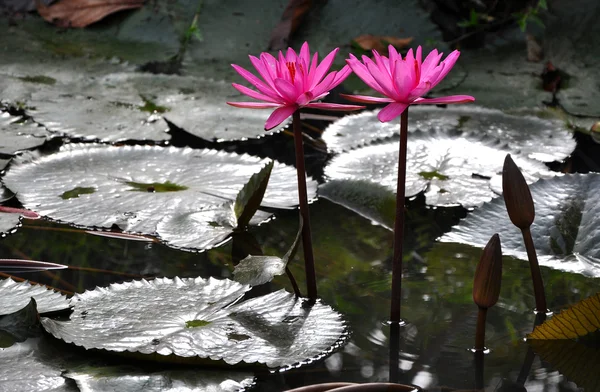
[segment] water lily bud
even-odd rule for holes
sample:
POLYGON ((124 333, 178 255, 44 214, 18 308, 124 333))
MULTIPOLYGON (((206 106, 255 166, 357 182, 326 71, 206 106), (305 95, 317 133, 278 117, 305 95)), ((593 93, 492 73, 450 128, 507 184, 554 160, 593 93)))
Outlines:
POLYGON ((475 303, 481 308, 488 308, 496 304, 499 297, 501 285, 502 273, 502 260, 501 243, 498 234, 494 234, 484 249, 476 269, 473 288, 473 298, 475 303))
POLYGON ((535 216, 535 212, 533 200, 528 186, 520 170, 516 165, 509 154, 505 158, 503 169, 503 177, 502 182, 503 190, 503 194, 508 214, 513 224, 523 230, 530 227, 534 220, 535 216))

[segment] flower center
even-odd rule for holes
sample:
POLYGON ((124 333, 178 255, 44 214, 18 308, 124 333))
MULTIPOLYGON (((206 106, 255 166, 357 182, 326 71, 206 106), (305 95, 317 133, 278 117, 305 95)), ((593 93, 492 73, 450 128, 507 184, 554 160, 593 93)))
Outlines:
POLYGON ((287 62, 286 65, 288 69, 290 74, 291 82, 294 83, 295 76, 296 72, 296 64, 291 62, 287 62))

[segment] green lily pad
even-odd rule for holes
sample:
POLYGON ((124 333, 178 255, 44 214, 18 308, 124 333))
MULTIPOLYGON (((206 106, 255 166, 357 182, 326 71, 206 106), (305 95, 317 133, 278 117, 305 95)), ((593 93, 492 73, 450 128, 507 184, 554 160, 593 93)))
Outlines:
MULTIPOLYGON (((503 161, 507 152, 514 153, 511 149, 506 147, 495 138, 491 138, 471 132, 466 133, 442 127, 435 127, 426 131, 415 129, 409 135, 407 150, 406 179, 406 196, 410 197, 424 191, 427 204, 437 206, 455 206, 476 207, 501 192, 501 177, 503 161)), ((370 145, 337 155, 333 158, 325 169, 327 180, 349 181, 346 191, 353 186, 357 187, 355 193, 362 193, 363 189, 358 188, 363 181, 368 181, 388 189, 394 195, 396 190, 398 158, 398 138, 392 137, 370 145)), ((514 156, 528 183, 554 176, 543 163, 518 154, 514 156)))
POLYGON ((0 154, 13 155, 19 151, 31 149, 38 147, 45 143, 50 134, 43 128, 34 123, 25 121, 20 117, 11 116, 10 114, 0 112, 0 154))
POLYGON ((40 285, 33 285, 27 282, 22 282, 18 283, 9 278, 0 281, 0 301, 3 305, 0 309, 0 315, 10 314, 26 307, 32 297, 36 299, 37 308, 39 313, 44 313, 68 309, 69 303, 65 295, 40 285))
POLYGON ((54 336, 87 349, 102 349, 119 352, 134 352, 144 354, 160 354, 151 358, 160 360, 160 356, 197 357, 223 361, 232 365, 240 363, 260 363, 272 368, 310 362, 327 354, 347 336, 346 327, 339 314, 329 307, 319 302, 312 306, 303 306, 303 300, 282 290, 267 295, 236 303, 249 287, 230 280, 204 279, 173 279, 162 278, 151 281, 144 280, 112 285, 106 288, 98 288, 73 297, 72 302, 74 309, 69 321, 57 321, 47 318, 42 319, 42 326, 54 336))
MULTIPOLYGON (((16 159, 3 179, 5 185, 16 193, 25 207, 56 220, 87 227, 93 226, 110 228, 114 223, 126 232, 155 233, 157 223, 168 217, 181 220, 181 215, 190 214, 220 205, 229 200, 234 200, 253 174, 259 171, 268 161, 246 155, 240 155, 212 150, 200 150, 143 146, 111 146, 92 144, 72 144, 63 146, 59 152, 51 155, 24 154, 16 159), (177 191, 167 192, 156 192, 156 184, 177 184, 177 191), (94 193, 77 192, 77 197, 63 198, 65 192, 94 188, 94 193), (142 184, 145 192, 133 190, 131 183, 142 184)), ((293 167, 275 163, 262 203, 262 207, 293 208, 297 203, 296 171, 293 167)), ((316 193, 316 182, 308 181, 309 198, 314 198, 316 193)))
MULTIPOLYGON (((600 276, 600 233, 597 229, 597 217, 600 212, 600 174, 572 174, 545 180, 541 180, 530 187, 536 210, 536 217, 531 227, 531 231, 540 264, 557 269, 576 272, 596 277, 600 276)), ((448 233, 441 237, 440 241, 461 243, 481 247, 485 246, 488 238, 495 233, 499 233, 501 237, 503 253, 527 261, 527 256, 520 230, 513 225, 509 219, 503 198, 498 197, 470 214, 448 233)))

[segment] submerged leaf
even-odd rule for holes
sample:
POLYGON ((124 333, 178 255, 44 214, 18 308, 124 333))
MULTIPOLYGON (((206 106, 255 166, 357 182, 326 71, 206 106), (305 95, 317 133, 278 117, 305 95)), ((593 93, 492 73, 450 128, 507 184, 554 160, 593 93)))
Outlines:
POLYGON ((540 325, 536 326, 533 332, 528 335, 528 339, 545 340, 568 339, 574 339, 581 338, 589 334, 600 330, 600 293, 597 294, 581 301, 549 319, 540 325))
POLYGON ((0 342, 0 347, 4 348, 12 346, 16 342, 22 342, 31 337, 39 336, 41 331, 39 327, 39 315, 38 313, 35 299, 31 298, 28 304, 23 308, 13 313, 0 317, 0 333, 3 337, 0 342))
POLYGON ((2 305, 0 308, 0 315, 4 315, 16 312, 29 304, 31 298, 35 299, 39 313, 44 313, 67 309, 69 306, 69 302, 65 296, 59 293, 39 285, 32 285, 27 282, 18 283, 9 278, 0 281, 0 302, 2 305))
POLYGON ((240 261, 233 271, 235 280, 243 284, 247 284, 253 286, 264 284, 273 280, 274 276, 283 275, 286 271, 287 264, 296 252, 302 232, 303 226, 303 221, 301 215, 299 218, 299 228, 293 244, 285 255, 281 258, 274 256, 258 256, 250 255, 240 261))
POLYGON ((252 175, 247 183, 237 195, 234 206, 235 215, 237 218, 237 227, 240 228, 246 227, 260 206, 266 190, 273 167, 273 161, 271 161, 262 168, 259 172, 252 175))
MULTIPOLYGON (((151 234, 155 233, 157 223, 168 217, 179 220, 181 216, 217 206, 235 198, 251 176, 262 168, 268 161, 264 159, 219 151, 155 147, 151 146, 111 146, 92 144, 70 144, 62 147, 58 153, 41 157, 34 154, 28 154, 17 158, 3 179, 6 186, 17 193, 24 206, 53 219, 88 227, 92 226, 109 228, 116 225, 124 231, 151 234), (78 188, 77 197, 71 197, 65 200, 62 195, 78 188), (132 191, 132 184, 137 184, 142 191, 132 191), (80 192, 88 188, 96 189, 93 193, 80 192), (156 192, 157 187, 171 192, 156 192)), ((291 208, 298 204, 295 168, 275 162, 262 203, 264 207, 291 208)), ((316 195, 316 182, 308 181, 309 199, 316 195)))
POLYGON ((302 300, 283 290, 239 303, 235 303, 250 287, 230 280, 204 279, 173 279, 162 278, 151 281, 144 280, 112 285, 107 288, 98 288, 73 297, 72 302, 74 309, 69 321, 57 321, 47 318, 41 318, 43 327, 56 337, 88 349, 93 348, 119 352, 138 352, 144 354, 176 355, 182 357, 198 357, 224 361, 229 364, 260 362, 270 367, 278 367, 311 361, 326 354, 346 336, 344 323, 339 315, 329 307, 318 302, 313 307, 305 307, 302 300))
MULTIPOLYGON (((531 227, 531 231, 540 264, 561 270, 577 272, 596 277, 600 276, 600 233, 597 229, 597 218, 600 213, 600 174, 573 174, 546 180, 541 180, 529 187, 535 204, 536 217, 531 227)), ((441 237, 440 241, 462 243, 475 246, 483 247, 492 233, 500 233, 504 253, 527 261, 527 255, 520 230, 511 223, 507 214, 505 203, 502 197, 498 197, 470 214, 448 233, 441 237)))

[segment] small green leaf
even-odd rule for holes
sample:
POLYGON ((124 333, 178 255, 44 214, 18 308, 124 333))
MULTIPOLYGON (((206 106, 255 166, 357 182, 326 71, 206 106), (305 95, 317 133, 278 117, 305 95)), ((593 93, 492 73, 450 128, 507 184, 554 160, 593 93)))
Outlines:
POLYGON ((153 182, 155 183, 139 183, 132 181, 126 181, 126 184, 134 188, 130 191, 138 191, 154 193, 155 192, 170 192, 183 191, 189 188, 186 186, 180 185, 167 181, 163 183, 153 182))
POLYGON ((538 25, 539 27, 544 28, 545 28, 545 25, 539 16, 535 14, 530 14, 529 16, 529 20, 538 25))
POLYGON ((56 79, 47 76, 41 75, 38 75, 34 76, 29 76, 19 77, 19 79, 25 82, 34 83, 38 84, 53 85, 56 83, 56 79))
POLYGON ((150 100, 143 96, 141 96, 141 97, 145 104, 142 106, 138 106, 139 110, 146 112, 153 113, 164 113, 170 110, 169 108, 165 106, 161 106, 156 104, 150 100))
POLYGON ((76 187, 71 190, 67 191, 66 191, 60 195, 61 198, 65 200, 74 198, 78 198, 80 195, 87 194, 92 194, 97 190, 93 187, 76 187))
POLYGON ((202 320, 192 320, 190 321, 186 321, 186 328, 192 328, 203 327, 208 325, 212 322, 208 321, 202 320))
POLYGON ((258 172, 252 175, 248 182, 237 195, 234 206, 234 211, 238 221, 238 228, 242 228, 248 225, 248 224, 258 209, 261 203, 268 184, 274 163, 271 161, 258 172))
POLYGON ((538 3, 537 7, 543 9, 543 10, 547 10, 548 9, 547 5, 547 1, 545 0, 539 0, 538 3))
POLYGON ((421 177, 422 177, 427 180, 431 180, 435 178, 441 180, 446 180, 450 177, 445 175, 444 175, 436 171, 422 171, 418 173, 421 177))

